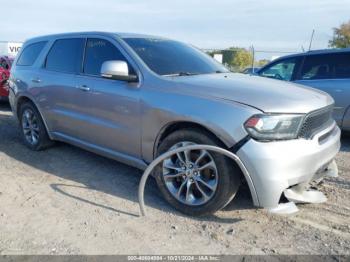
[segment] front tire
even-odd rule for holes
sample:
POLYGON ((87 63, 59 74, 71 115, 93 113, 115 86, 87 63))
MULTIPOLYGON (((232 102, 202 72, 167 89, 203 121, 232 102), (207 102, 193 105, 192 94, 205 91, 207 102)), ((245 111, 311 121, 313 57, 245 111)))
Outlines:
POLYGON ((47 148, 51 146, 53 142, 49 137, 45 126, 40 114, 35 106, 31 102, 27 102, 20 106, 19 120, 22 133, 22 137, 25 145, 32 150, 39 151, 47 148))
MULTIPOLYGON (((238 190, 240 183, 240 171, 232 161, 223 155, 217 153, 204 150, 196 150, 188 152, 182 152, 163 161, 161 166, 156 167, 155 176, 158 186, 164 197, 170 204, 183 213, 192 216, 198 216, 211 214, 221 209, 229 203, 234 197, 238 190)), ((175 148, 193 144, 199 144, 212 145, 222 147, 221 143, 214 137, 210 134, 197 129, 186 129, 176 131, 165 138, 159 146, 157 154, 159 155, 175 148)))

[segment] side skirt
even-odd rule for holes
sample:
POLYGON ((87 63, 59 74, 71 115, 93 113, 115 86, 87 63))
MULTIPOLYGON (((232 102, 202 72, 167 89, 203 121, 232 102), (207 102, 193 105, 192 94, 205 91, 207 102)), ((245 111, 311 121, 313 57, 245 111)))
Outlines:
POLYGON ((130 166, 137 168, 141 170, 145 170, 147 168, 147 164, 142 160, 138 158, 118 152, 102 147, 86 142, 58 132, 51 132, 51 137, 52 135, 53 140, 55 140, 67 143, 78 147, 94 153, 117 161, 130 166))

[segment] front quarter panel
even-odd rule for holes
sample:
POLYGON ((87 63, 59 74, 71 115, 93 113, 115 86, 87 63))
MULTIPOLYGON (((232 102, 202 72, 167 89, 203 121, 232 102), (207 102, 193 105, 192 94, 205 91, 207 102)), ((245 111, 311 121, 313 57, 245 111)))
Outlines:
POLYGON ((142 154, 145 161, 150 163, 154 158, 155 149, 159 137, 166 128, 173 123, 188 122, 201 125, 213 133, 229 148, 248 134, 245 130, 243 124, 251 115, 262 112, 248 106, 223 100, 219 100, 199 97, 156 89, 151 89, 143 90, 142 98, 143 108, 142 126, 143 130, 142 135, 142 154))

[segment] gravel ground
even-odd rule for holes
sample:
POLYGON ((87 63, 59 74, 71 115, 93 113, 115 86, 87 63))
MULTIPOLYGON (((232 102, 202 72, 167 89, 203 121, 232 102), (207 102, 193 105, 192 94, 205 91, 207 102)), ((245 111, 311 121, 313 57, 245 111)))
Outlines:
POLYGON ((350 137, 342 137, 342 151, 336 156, 341 176, 335 179, 327 179, 320 189, 328 196, 328 202, 317 205, 299 205, 300 211, 296 214, 288 216, 269 215, 265 210, 254 208, 246 189, 240 191, 237 197, 228 207, 214 215, 202 218, 186 217, 175 211, 165 203, 157 191, 154 181, 148 183, 146 193, 146 203, 148 207, 148 216, 144 218, 138 217, 137 189, 141 174, 139 170, 127 166, 68 145, 62 144, 43 152, 31 152, 21 142, 18 127, 8 107, 2 103, 0 112, 0 254, 345 254, 350 255, 350 137))

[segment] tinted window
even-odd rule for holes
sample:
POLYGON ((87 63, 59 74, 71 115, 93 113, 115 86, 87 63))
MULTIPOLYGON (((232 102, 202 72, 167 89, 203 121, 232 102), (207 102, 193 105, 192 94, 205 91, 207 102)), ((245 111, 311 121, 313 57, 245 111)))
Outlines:
POLYGON ((326 79, 332 77, 332 72, 331 55, 309 55, 311 56, 306 56, 305 59, 301 73, 300 79, 305 80, 326 79))
POLYGON ((203 74, 219 72, 228 72, 228 70, 210 57, 197 49, 185 44, 176 41, 164 39, 142 38, 125 38, 124 40, 139 56, 147 65, 151 70, 160 75, 186 74, 203 74))
POLYGON ((17 65, 24 66, 29 66, 33 65, 35 61, 47 42, 43 41, 41 42, 39 42, 31 44, 24 48, 17 62, 17 65))
MULTIPOLYGON (((87 41, 85 57, 84 66, 84 73, 91 75, 99 76, 102 64, 106 61, 115 60, 121 60, 127 62, 127 61, 123 55, 113 44, 106 40, 102 39, 91 38, 87 41)), ((129 71, 132 75, 133 71, 129 65, 129 71)))
POLYGON ((61 39, 56 41, 49 52, 46 59, 46 69, 57 71, 69 73, 76 73, 80 71, 82 60, 82 55, 84 44, 84 39, 80 39, 76 38, 77 39, 61 39))
POLYGON ((260 75, 276 79, 290 81, 292 78, 297 62, 298 58, 293 58, 291 59, 287 59, 280 62, 278 62, 264 69, 263 70, 260 74, 260 75))
POLYGON ((350 78, 350 53, 341 53, 337 54, 334 54, 333 56, 334 72, 334 77, 337 78, 350 78))

